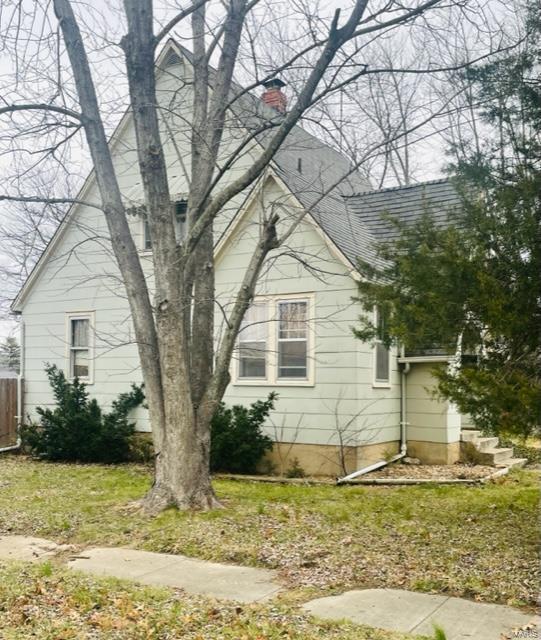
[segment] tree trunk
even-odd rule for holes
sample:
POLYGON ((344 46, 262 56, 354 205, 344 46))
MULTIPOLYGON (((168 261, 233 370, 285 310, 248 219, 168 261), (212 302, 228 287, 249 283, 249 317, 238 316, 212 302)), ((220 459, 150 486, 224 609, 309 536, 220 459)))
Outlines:
POLYGON ((151 514, 155 514, 168 507, 174 506, 180 509, 212 509, 220 506, 212 487, 209 470, 210 462, 210 425, 212 413, 209 409, 195 412, 191 400, 178 391, 184 387, 179 374, 167 378, 164 384, 164 404, 166 408, 166 419, 164 439, 161 449, 156 452, 155 467, 155 477, 153 485, 141 502, 142 509, 151 514))
POLYGON ((339 48, 354 36, 368 0, 358 0, 343 28, 338 27, 340 12, 335 13, 326 42, 293 108, 284 118, 269 146, 244 174, 213 195, 213 180, 219 157, 234 68, 248 4, 247 0, 231 0, 226 13, 220 56, 211 98, 208 91, 208 52, 205 47, 206 32, 204 3, 193 10, 194 52, 194 115, 192 125, 192 176, 188 199, 188 233, 181 246, 176 242, 165 155, 160 133, 154 64, 157 41, 153 34, 153 0, 123 0, 129 30, 120 43, 124 49, 139 168, 144 193, 145 211, 151 236, 154 273, 154 306, 150 302, 145 276, 131 235, 82 40, 69 0, 54 0, 76 81, 83 121, 118 265, 125 283, 135 327, 152 426, 156 457, 155 482, 141 504, 146 511, 154 514, 168 507, 209 509, 219 505, 210 482, 210 423, 229 381, 229 365, 244 313, 250 304, 264 259, 279 244, 276 232, 277 215, 265 220, 261 235, 237 293, 221 346, 214 350, 214 252, 213 221, 226 204, 256 181, 272 160, 274 155, 314 98, 317 87, 339 48))

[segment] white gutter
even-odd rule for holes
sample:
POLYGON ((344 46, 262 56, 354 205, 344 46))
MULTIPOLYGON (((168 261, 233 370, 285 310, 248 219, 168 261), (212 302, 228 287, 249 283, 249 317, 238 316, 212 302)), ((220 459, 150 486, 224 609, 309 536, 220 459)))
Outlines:
MULTIPOLYGON (((402 363, 403 365, 401 371, 401 397, 400 426, 401 440, 400 453, 406 454, 407 448, 407 437, 406 433, 408 424, 407 419, 407 405, 406 401, 407 397, 407 375, 411 368, 410 362, 406 361, 402 363)), ((404 358, 404 346, 401 349, 401 358, 404 358)))
POLYGON ((17 420, 17 437, 16 444, 6 447, 0 448, 0 453, 6 452, 19 449, 21 445, 20 426, 23 420, 23 384, 24 374, 25 352, 24 348, 25 342, 25 329, 24 322, 21 320, 20 327, 20 371, 17 378, 17 415, 13 417, 17 420))
POLYGON ((370 472, 378 469, 403 458, 407 455, 407 436, 406 432, 408 423, 407 421, 406 390, 406 377, 409 372, 411 367, 410 363, 404 360, 404 349, 402 346, 401 351, 401 358, 398 360, 404 365, 401 371, 401 387, 400 410, 400 452, 388 460, 379 461, 358 470, 344 477, 337 479, 337 484, 343 483, 370 472))

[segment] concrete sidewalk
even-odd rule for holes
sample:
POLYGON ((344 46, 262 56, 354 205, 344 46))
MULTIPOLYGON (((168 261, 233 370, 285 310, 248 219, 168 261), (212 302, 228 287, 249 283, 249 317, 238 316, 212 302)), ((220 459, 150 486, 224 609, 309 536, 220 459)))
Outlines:
MULTIPOLYGON (((340 595, 315 599, 302 606, 305 611, 323 619, 340 620, 344 619, 385 630, 432 636, 434 623, 440 626, 446 631, 447 640, 501 640, 505 638, 538 638, 539 627, 513 634, 513 630, 522 628, 531 623, 539 625, 539 619, 507 606, 477 603, 457 598, 391 589, 365 589, 346 592, 340 595)), ((248 603, 267 600, 281 591, 274 571, 202 561, 177 555, 155 553, 124 548, 89 548, 68 560, 68 567, 95 575, 126 579, 145 584, 176 587, 191 593, 248 603)), ((35 562, 46 560, 58 554, 75 550, 72 546, 56 544, 48 540, 23 536, 0 536, 0 559, 19 560, 35 562)))
POLYGON ((134 550, 125 548, 92 548, 85 550, 76 558, 67 563, 70 568, 101 576, 108 576, 132 580, 143 584, 160 585, 181 588, 190 593, 203 595, 249 603, 268 599, 280 590, 280 586, 274 581, 275 573, 269 570, 216 563, 189 558, 179 555, 165 554, 134 550))
POLYGON ((0 536, 0 559, 34 562, 45 560, 54 556, 61 552, 75 549, 70 545, 60 545, 56 543, 45 539, 30 536, 12 535, 7 536, 0 536))
MULTIPOLYGON (((275 581, 276 573, 269 570, 209 562, 178 555, 155 553, 124 548, 90 548, 82 551, 66 563, 68 567, 91 574, 131 580, 144 584, 167 586, 180 588, 190 593, 249 603, 268 599, 281 590, 280 585, 275 581)), ((14 536, 0 536, 0 559, 39 562, 49 559, 62 552, 75 551, 72 545, 62 545, 40 538, 12 535, 14 536)))
MULTIPOLYGON (((458 598, 391 589, 369 589, 349 591, 337 596, 325 597, 308 602, 303 606, 304 610, 322 619, 339 620, 346 619, 353 622, 392 631, 408 632, 414 634, 433 636, 435 623, 444 629, 448 640, 499 640, 507 635, 513 637, 513 630, 532 623, 540 624, 538 619, 507 606, 479 603, 458 598)), ((524 635, 515 637, 524 637, 537 638, 536 629, 528 636, 524 635)))

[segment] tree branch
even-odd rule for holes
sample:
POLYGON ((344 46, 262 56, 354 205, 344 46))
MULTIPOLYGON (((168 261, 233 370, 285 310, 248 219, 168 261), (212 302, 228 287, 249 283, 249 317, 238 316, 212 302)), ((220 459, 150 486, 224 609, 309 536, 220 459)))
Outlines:
POLYGON ((4 107, 0 107, 0 115, 6 113, 11 113, 19 111, 28 111, 33 110, 48 111, 62 114, 78 120, 82 122, 82 114, 67 108, 54 105, 49 105, 44 103, 42 104, 18 104, 8 105, 4 107))
POLYGON ((195 2, 188 8, 183 10, 168 22, 158 33, 154 38, 154 49, 158 45, 161 40, 178 24, 184 19, 208 2, 208 0, 199 0, 199 2, 195 2))
POLYGON ((335 14, 330 27, 327 42, 305 84, 293 108, 288 112, 273 138, 265 150, 244 174, 225 188, 210 202, 194 225, 184 245, 184 251, 188 253, 192 252, 207 227, 225 204, 233 197, 249 186, 270 163, 283 142, 289 133, 298 122, 307 108, 311 105, 314 94, 321 79, 337 52, 343 44, 352 38, 356 26, 364 13, 368 0, 357 0, 348 20, 343 27, 338 29, 339 9, 335 14))
POLYGON ((37 196, 12 196, 5 194, 0 194, 0 201, 23 202, 27 202, 40 203, 49 205, 58 204, 77 204, 94 208, 103 211, 102 205, 100 205, 77 199, 63 198, 49 198, 37 196))

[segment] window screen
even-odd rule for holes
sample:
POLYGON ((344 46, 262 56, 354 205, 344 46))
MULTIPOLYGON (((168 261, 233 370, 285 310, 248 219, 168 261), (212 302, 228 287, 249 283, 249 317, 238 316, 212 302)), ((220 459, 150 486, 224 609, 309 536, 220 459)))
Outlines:
POLYGON ((250 306, 245 315, 239 335, 239 378, 254 378, 265 379, 267 376, 267 336, 268 332, 267 315, 267 303, 255 303, 250 306))
POLYGON ((89 328, 90 323, 88 318, 72 318, 70 321, 70 377, 89 378, 90 365, 89 328))
POLYGON ((385 326, 385 319, 384 315, 378 307, 376 310, 376 319, 377 333, 378 337, 375 346, 375 382, 389 382, 390 378, 389 357, 389 350, 382 342, 384 336, 385 326))
POLYGON ((307 378, 307 356, 308 342, 307 319, 307 301, 283 301, 278 303, 278 378, 307 378))

